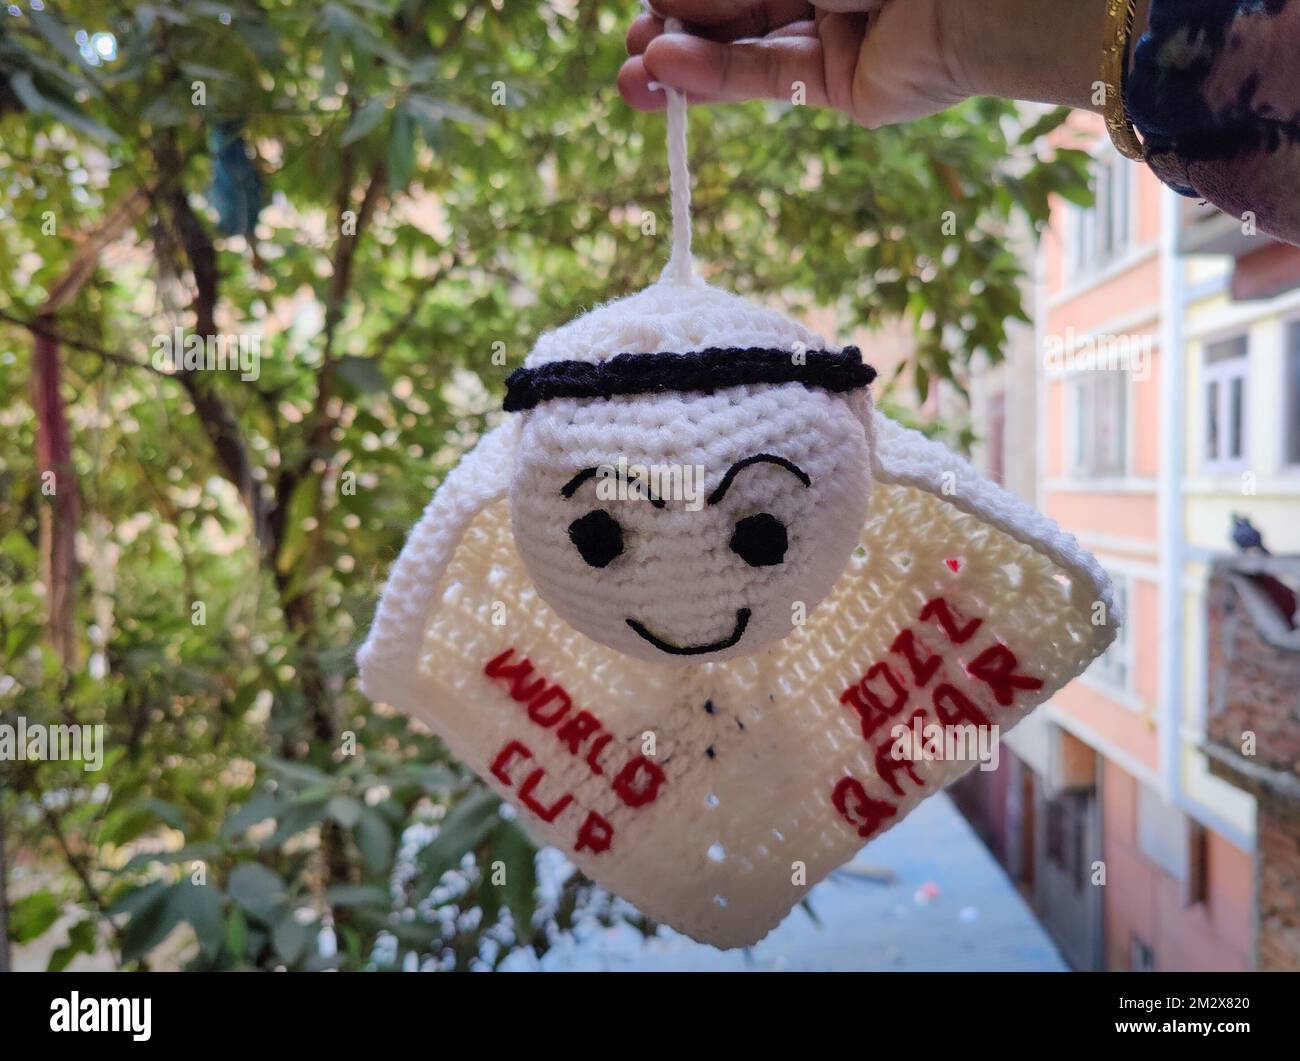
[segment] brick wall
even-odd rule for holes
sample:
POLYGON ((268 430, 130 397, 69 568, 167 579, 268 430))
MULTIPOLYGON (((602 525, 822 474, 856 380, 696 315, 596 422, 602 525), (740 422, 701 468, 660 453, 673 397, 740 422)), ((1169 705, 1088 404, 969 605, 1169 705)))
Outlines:
POLYGON ((1300 652, 1289 651, 1267 642, 1258 631, 1230 577, 1218 571, 1210 582, 1208 597, 1208 692, 1210 701, 1207 734, 1211 742, 1241 755, 1243 734, 1255 733, 1255 765, 1300 776, 1300 652))
MULTIPOLYGON (((1279 644, 1276 630, 1267 638, 1256 622, 1258 615, 1243 597, 1241 561, 1216 563, 1208 591, 1208 688, 1207 751, 1211 772, 1254 794, 1258 801, 1255 885, 1257 967, 1269 971, 1300 971, 1300 651, 1279 644), (1254 754, 1243 754, 1243 736, 1254 734, 1254 754)), ((1245 562, 1255 575, 1266 574, 1272 560, 1245 562)), ((1288 572, 1295 561, 1279 561, 1288 572)))
POLYGON ((1257 941, 1258 969, 1265 971, 1285 971, 1300 972, 1300 808, 1289 801, 1278 800, 1265 795, 1260 799, 1257 846, 1258 934, 1257 941))

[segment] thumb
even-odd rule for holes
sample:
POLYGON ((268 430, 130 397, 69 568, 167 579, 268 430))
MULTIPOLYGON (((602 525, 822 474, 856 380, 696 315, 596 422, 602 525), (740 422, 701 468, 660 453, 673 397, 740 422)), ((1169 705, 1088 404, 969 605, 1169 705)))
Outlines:
POLYGON ((738 101, 754 99, 790 100, 801 85, 809 105, 827 106, 829 102, 826 89, 822 44, 817 38, 797 36, 742 41, 726 44, 678 33, 661 35, 649 44, 644 56, 646 71, 650 77, 697 98, 720 101, 738 101))

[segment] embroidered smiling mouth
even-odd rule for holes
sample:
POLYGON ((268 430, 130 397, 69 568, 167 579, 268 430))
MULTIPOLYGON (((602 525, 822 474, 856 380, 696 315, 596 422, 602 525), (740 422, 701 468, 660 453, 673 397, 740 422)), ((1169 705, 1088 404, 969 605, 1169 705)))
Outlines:
POLYGON ((750 608, 740 608, 736 614, 736 622, 732 634, 724 639, 710 644, 687 646, 674 645, 663 640, 653 634, 640 622, 630 617, 626 619, 627 624, 644 640, 665 653, 677 655, 700 655, 724 650, 735 646, 743 636, 751 615, 750 608))

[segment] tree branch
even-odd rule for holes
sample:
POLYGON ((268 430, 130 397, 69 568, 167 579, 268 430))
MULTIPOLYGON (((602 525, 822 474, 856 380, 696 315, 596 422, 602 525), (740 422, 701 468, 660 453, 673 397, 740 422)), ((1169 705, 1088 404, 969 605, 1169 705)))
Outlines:
MULTIPOLYGON (((337 201, 340 236, 334 252, 332 273, 327 293, 324 319, 322 364, 318 376, 315 406, 307 422, 307 448, 302 460, 294 467, 284 469, 277 482, 275 506, 272 515, 272 535, 277 542, 283 540, 284 524, 293 492, 310 471, 312 461, 327 448, 338 417, 330 412, 337 364, 334 351, 338 327, 342 320, 345 300, 351 286, 356 250, 386 186, 386 170, 382 163, 377 166, 367 184, 351 235, 345 235, 345 215, 350 211, 352 202, 352 168, 350 154, 345 160, 343 181, 337 201)), ((319 518, 319 497, 315 509, 319 518)))
POLYGON ((452 272, 461 264, 461 251, 454 251, 449 263, 444 267, 438 268, 431 276, 423 278, 408 295, 409 300, 407 308, 401 317, 391 323, 375 342, 376 359, 382 359, 383 353, 402 337, 414 322, 424 304, 422 299, 430 293, 452 272))
POLYGON ((50 338, 61 346, 93 354, 107 361, 126 367, 143 370, 165 378, 175 378, 173 374, 160 370, 150 363, 139 361, 126 355, 109 350, 97 344, 75 338, 53 327, 49 320, 41 318, 27 319, 0 310, 0 319, 27 330, 33 334, 50 338))
MULTIPOLYGON (((271 514, 255 473, 256 469, 233 410, 198 373, 181 369, 175 375, 185 389, 215 450, 218 462, 227 478, 237 487, 252 520, 255 536, 265 556, 274 555, 275 540, 271 532, 271 514)), ((219 277, 215 247, 189 203, 184 187, 178 182, 168 190, 156 206, 165 206, 170 214, 195 280, 196 294, 193 305, 196 333, 205 339, 218 333, 215 317, 219 277)), ((174 145, 169 143, 159 151, 159 163, 165 172, 178 172, 181 164, 174 145)), ((166 215, 159 208, 160 218, 166 215)))
POLYGON ((49 807, 42 805, 42 815, 55 838, 67 863, 79 880, 86 894, 99 917, 108 924, 116 944, 116 951, 112 953, 113 960, 119 971, 121 967, 119 956, 122 952, 122 939, 120 930, 107 911, 107 906, 80 858, 72 850, 62 829, 62 823, 49 807))

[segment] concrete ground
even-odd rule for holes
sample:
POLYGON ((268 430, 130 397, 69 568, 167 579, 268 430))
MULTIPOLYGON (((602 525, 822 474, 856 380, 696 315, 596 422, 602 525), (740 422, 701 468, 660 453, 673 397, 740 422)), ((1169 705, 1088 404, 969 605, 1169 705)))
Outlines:
POLYGON ((1014 887, 946 795, 940 793, 920 805, 904 822, 867 846, 847 868, 837 871, 811 891, 809 899, 820 925, 799 907, 769 936, 749 951, 722 952, 665 929, 648 942, 628 927, 587 929, 553 948, 540 961, 529 952, 512 955, 502 967, 522 971, 713 971, 1067 971, 1067 966, 1014 887))

